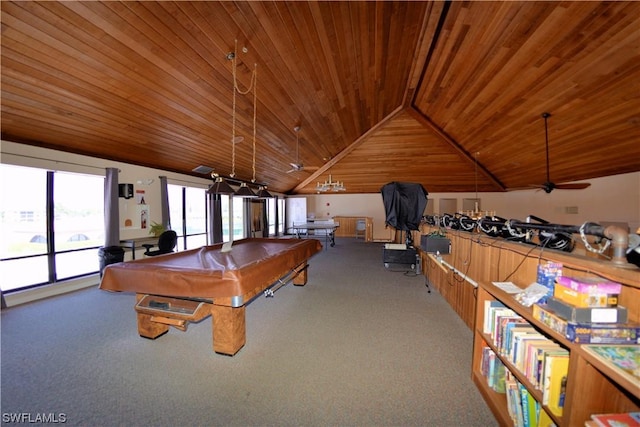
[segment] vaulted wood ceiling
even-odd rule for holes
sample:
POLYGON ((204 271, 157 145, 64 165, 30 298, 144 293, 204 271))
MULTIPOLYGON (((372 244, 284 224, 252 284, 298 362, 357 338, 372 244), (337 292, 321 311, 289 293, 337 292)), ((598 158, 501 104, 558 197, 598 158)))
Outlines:
POLYGON ((253 178, 253 91, 237 97, 236 134, 245 138, 231 150, 233 66, 226 54, 236 52, 238 84, 244 92, 250 86, 252 70, 257 69, 255 178, 274 191, 295 194, 314 193, 316 183, 331 177, 344 182, 348 193, 374 193, 390 181, 421 182, 429 192, 500 191, 546 182, 544 112, 549 112, 550 175, 555 183, 640 171, 640 2, 287 2, 283 1, 211 2, 1 2, 2 13, 2 139, 199 176, 191 170, 200 165, 213 167, 218 173, 248 180, 253 178), (286 174, 297 157, 308 169, 286 174), (294 127, 300 125, 298 155, 294 127))

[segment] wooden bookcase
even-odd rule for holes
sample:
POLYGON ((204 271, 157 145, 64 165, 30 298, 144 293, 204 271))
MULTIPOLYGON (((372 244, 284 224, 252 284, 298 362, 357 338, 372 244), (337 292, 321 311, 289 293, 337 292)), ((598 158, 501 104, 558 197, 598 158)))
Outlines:
MULTIPOLYGON (((483 332, 485 301, 498 300, 529 322, 542 334, 569 350, 570 354, 564 412, 560 418, 547 411, 558 426, 583 426, 592 414, 640 411, 640 387, 626 380, 602 364, 578 345, 533 318, 532 308, 522 306, 512 296, 492 284, 493 281, 510 281, 523 288, 536 281, 537 265, 546 261, 563 263, 563 275, 586 277, 602 277, 622 284, 623 288, 619 298, 619 304, 627 308, 630 322, 640 323, 640 268, 623 268, 593 257, 537 248, 527 244, 510 242, 480 234, 454 230, 446 230, 446 237, 451 239, 452 253, 442 257, 455 271, 441 265, 427 254, 421 252, 423 273, 473 331, 474 338, 471 377, 500 424, 506 426, 513 425, 507 409, 506 395, 494 392, 481 372, 482 349, 485 345, 492 346, 491 341, 483 332)), ((501 358, 504 364, 535 397, 541 400, 541 393, 507 360, 501 358)), ((425 227, 421 234, 427 234, 433 230, 425 227)))
POLYGON ((526 320, 545 336, 569 350, 570 356, 565 405, 562 417, 558 417, 547 411, 557 426, 583 426, 592 414, 636 411, 640 410, 640 389, 609 370, 596 368, 592 357, 582 350, 580 345, 569 342, 565 337, 547 327, 533 317, 531 308, 522 306, 510 295, 490 283, 481 283, 478 288, 474 334, 472 378, 481 393, 501 425, 513 425, 508 413, 505 394, 496 393, 487 384, 487 380, 481 373, 482 348, 486 345, 492 348, 505 365, 539 402, 543 394, 533 386, 522 373, 518 370, 495 349, 490 337, 483 333, 482 327, 484 320, 484 301, 498 300, 526 320))

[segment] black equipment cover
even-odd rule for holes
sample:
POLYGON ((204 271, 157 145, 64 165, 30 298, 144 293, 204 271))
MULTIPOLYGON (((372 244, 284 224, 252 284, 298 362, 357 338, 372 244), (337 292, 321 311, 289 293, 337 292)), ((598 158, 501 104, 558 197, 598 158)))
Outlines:
POLYGON ((381 191, 385 210, 386 218, 385 223, 397 230, 418 230, 427 204, 427 197, 428 193, 421 184, 415 183, 392 182, 382 186, 381 191))

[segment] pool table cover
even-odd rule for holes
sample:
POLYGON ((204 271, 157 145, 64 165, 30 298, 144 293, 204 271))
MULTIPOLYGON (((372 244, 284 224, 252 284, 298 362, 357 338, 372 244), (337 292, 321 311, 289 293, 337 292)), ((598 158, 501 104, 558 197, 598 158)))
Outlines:
POLYGON ((259 287, 264 288, 276 281, 291 270, 307 260, 323 248, 318 240, 255 238, 248 238, 233 242, 232 251, 221 253, 222 244, 207 246, 196 249, 109 265, 105 268, 100 288, 109 291, 129 291, 138 293, 187 298, 210 299, 236 297, 247 294, 259 287))

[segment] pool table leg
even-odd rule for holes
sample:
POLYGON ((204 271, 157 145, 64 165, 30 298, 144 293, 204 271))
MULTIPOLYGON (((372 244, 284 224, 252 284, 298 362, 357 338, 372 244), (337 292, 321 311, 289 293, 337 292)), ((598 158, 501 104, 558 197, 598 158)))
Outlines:
MULTIPOLYGON (((139 313, 137 311, 136 316, 137 314, 138 331, 140 336, 146 338, 151 339, 155 339, 167 333, 169 329, 169 325, 164 324, 155 322, 151 320, 152 316, 147 314, 139 313)), ((143 294, 136 294, 136 302, 139 302, 145 295, 143 294)))
POLYGON ((137 313, 138 327, 138 331, 140 336, 146 338, 155 339, 167 333, 169 329, 169 325, 164 324, 156 322, 151 320, 152 316, 147 314, 137 313))
POLYGON ((293 284, 297 286, 302 286, 306 285, 307 281, 307 269, 308 265, 305 264, 307 263, 303 263, 303 264, 297 267, 297 274, 294 278, 293 280, 293 284))
POLYGON ((217 305, 213 304, 211 309, 212 317, 213 343, 213 348, 215 352, 232 356, 240 350, 244 345, 246 341, 245 306, 235 307, 217 305))

